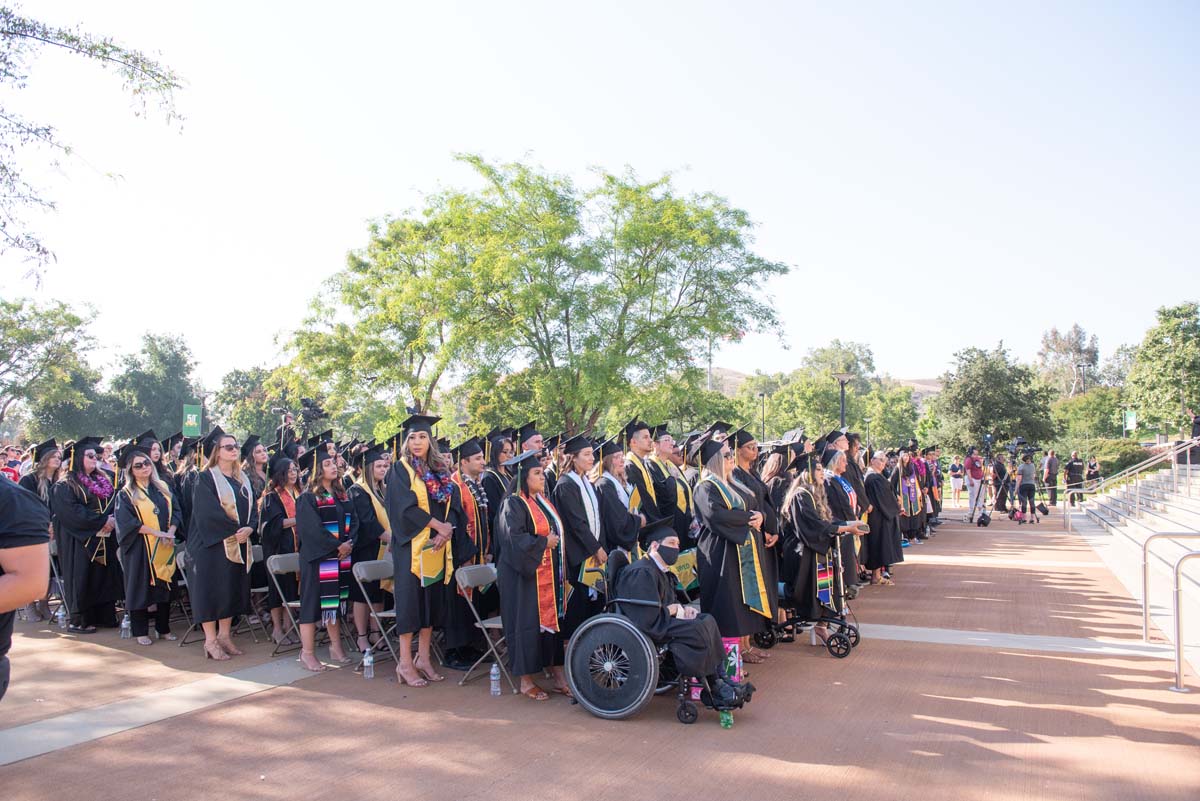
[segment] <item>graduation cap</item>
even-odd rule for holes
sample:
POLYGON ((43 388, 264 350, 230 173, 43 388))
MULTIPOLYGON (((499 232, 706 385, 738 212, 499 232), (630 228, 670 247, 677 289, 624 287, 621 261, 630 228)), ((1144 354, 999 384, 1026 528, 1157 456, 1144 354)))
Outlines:
POLYGON ((182 431, 174 433, 162 441, 162 446, 166 451, 170 451, 177 444, 183 441, 184 437, 183 432, 182 431))
POLYGON ((558 448, 562 440, 562 434, 560 433, 544 439, 543 446, 547 451, 553 451, 558 448))
POLYGON ((243 460, 249 459, 256 447, 260 444, 261 440, 258 435, 250 434, 240 448, 240 453, 243 460))
POLYGON ((448 454, 451 450, 450 440, 445 437, 441 437, 436 440, 439 452, 448 454))
POLYGON ((181 447, 179 458, 182 459, 188 456, 195 451, 199 443, 199 437, 183 437, 181 447))
POLYGON ((212 430, 200 440, 198 444, 201 459, 207 458, 217 446, 220 441, 226 434, 220 426, 215 426, 212 430))
POLYGON ((385 447, 392 452, 394 459, 399 457, 400 446, 404 437, 403 431, 400 431, 385 439, 384 444, 385 447))
POLYGON ((593 451, 598 461, 610 455, 622 452, 621 442, 615 437, 604 441, 596 443, 593 447, 593 451))
POLYGON ((405 439, 414 433, 423 432, 433 438, 433 426, 441 420, 440 417, 421 414, 411 414, 402 424, 402 435, 405 439))
POLYGON ((832 445, 840 438, 845 436, 847 429, 845 428, 835 428, 823 437, 827 441, 827 446, 832 445))
POLYGON ((451 453, 455 462, 459 462, 464 459, 471 457, 484 452, 484 445, 479 438, 473 437, 465 440, 456 447, 452 449, 451 453))
POLYGON ((701 464, 706 465, 712 458, 723 450, 726 446, 726 441, 715 439, 715 436, 711 435, 700 438, 697 444, 697 448, 701 464))
POLYGON ((835 448, 827 448, 821 458, 822 466, 828 468, 834 459, 842 452, 835 448))
POLYGON ((146 431, 134 438, 131 442, 141 446, 148 447, 151 443, 155 443, 159 442, 158 438, 155 432, 151 429, 146 431))
POLYGON ((587 449, 594 449, 595 445, 586 435, 580 434, 565 440, 562 444, 564 454, 573 455, 587 449))
POLYGON ((650 431, 651 429, 649 425, 643 421, 641 421, 635 416, 622 430, 619 436, 626 447, 634 436, 642 430, 650 431))
POLYGON ((501 436, 517 444, 517 438, 518 432, 516 428, 505 428, 500 431, 501 436))
POLYGON ((286 470, 288 465, 296 461, 290 454, 288 450, 292 447, 290 445, 281 450, 277 450, 270 458, 268 462, 268 476, 274 477, 282 470, 286 470))
POLYGON ((798 427, 784 432, 781 438, 784 442, 795 442, 805 439, 805 429, 802 427, 798 427))
POLYGON ((656 442, 669 434, 669 424, 665 423, 650 427, 652 439, 656 442))
POLYGON ((522 445, 533 437, 539 435, 536 421, 531 421, 521 426, 518 430, 516 440, 518 444, 522 445))
POLYGON ((645 537, 648 542, 660 541, 670 536, 678 536, 674 528, 672 517, 662 517, 664 518, 648 519, 646 523, 640 527, 640 531, 645 537))
POLYGON ((117 452, 118 466, 123 470, 129 470, 131 461, 138 455, 142 455, 150 460, 150 453, 149 449, 141 445, 142 436, 122 446, 117 452))
POLYGON ((541 451, 536 450, 524 452, 504 462, 503 466, 509 470, 515 477, 514 489, 518 492, 523 490, 522 472, 541 467, 540 455, 541 451))
POLYGON ((328 452, 327 442, 318 442, 315 446, 308 450, 298 459, 298 463, 302 469, 310 471, 310 474, 318 469, 319 465, 327 459, 336 458, 328 452))
POLYGON ((731 434, 726 438, 733 441, 734 446, 738 448, 742 447, 751 442, 756 441, 755 437, 744 425, 731 434))
POLYGON ((356 454, 352 454, 353 464, 363 469, 368 468, 369 466, 383 457, 387 450, 383 445, 374 445, 356 454))
POLYGON ((41 460, 46 454, 53 450, 57 450, 58 446, 55 439, 52 438, 48 440, 31 447, 31 451, 32 459, 35 464, 41 460))
POLYGON ((703 433, 715 438, 719 436, 723 437, 725 435, 732 429, 732 425, 726 422, 718 420, 709 426, 703 433))
POLYGON ((331 429, 325 431, 309 437, 305 444, 307 448, 312 449, 322 442, 333 440, 333 431, 331 429))
POLYGON ((67 444, 64 449, 64 458, 71 470, 76 471, 82 468, 82 456, 85 451, 91 449, 98 452, 102 446, 102 439, 98 437, 86 436, 67 444))

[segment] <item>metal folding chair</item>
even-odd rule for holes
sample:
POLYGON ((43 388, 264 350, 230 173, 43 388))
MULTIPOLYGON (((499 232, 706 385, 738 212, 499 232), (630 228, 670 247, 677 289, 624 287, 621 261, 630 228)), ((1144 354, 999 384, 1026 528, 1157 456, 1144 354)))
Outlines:
MULTIPOLYGON (((353 577, 364 597, 368 597, 365 584, 391 578, 395 575, 392 560, 372 560, 355 563, 352 568, 353 577)), ((380 633, 393 661, 399 661, 392 639, 395 635, 395 610, 376 611, 372 605, 368 604, 371 617, 379 628, 380 633)), ((356 670, 361 668, 367 652, 374 653, 377 643, 369 645, 367 651, 363 652, 356 670)))
MULTIPOLYGON (((290 630, 295 632, 299 637, 299 626, 295 615, 300 607, 300 602, 289 600, 285 594, 278 580, 279 575, 295 574, 299 572, 299 555, 295 553, 289 554, 276 554, 267 559, 267 571, 283 604, 283 608, 290 624, 290 630)), ((301 648, 300 644, 290 644, 286 642, 276 644, 271 656, 284 652, 301 648)))
MULTIPOLYGON (((186 550, 181 548, 176 550, 176 564, 182 577, 180 583, 185 588, 189 586, 190 576, 190 556, 186 550)), ((202 627, 194 619, 190 612, 190 607, 182 609, 189 624, 188 628, 179 640, 179 647, 201 641, 203 638, 189 642, 188 638, 191 633, 198 630, 202 632, 202 627)), ((182 599, 179 604, 183 608, 182 599)))
POLYGON ((50 598, 57 596, 58 602, 63 608, 69 620, 71 613, 71 609, 66 599, 64 583, 57 563, 58 547, 56 539, 51 539, 49 546, 50 562, 53 578, 51 591, 47 603, 48 607, 50 602, 50 598))
MULTIPOLYGON (((250 633, 255 643, 259 643, 255 631, 256 626, 268 640, 270 636, 262 617, 265 611, 260 604, 256 603, 256 599, 265 599, 270 590, 267 586, 250 588, 251 608, 247 615, 243 615, 234 634, 250 633)), ((261 545, 252 545, 251 552, 252 563, 261 563, 263 559, 263 553, 261 545)))
POLYGON ((476 620, 476 625, 482 632, 487 643, 487 653, 480 657, 464 675, 458 685, 464 685, 467 681, 478 677, 471 674, 485 661, 488 654, 496 661, 515 695, 518 690, 502 656, 505 642, 501 617, 497 615, 485 620, 481 618, 473 601, 474 590, 494 583, 497 579, 497 572, 493 563, 482 565, 469 565, 456 568, 454 576, 468 606, 476 620))

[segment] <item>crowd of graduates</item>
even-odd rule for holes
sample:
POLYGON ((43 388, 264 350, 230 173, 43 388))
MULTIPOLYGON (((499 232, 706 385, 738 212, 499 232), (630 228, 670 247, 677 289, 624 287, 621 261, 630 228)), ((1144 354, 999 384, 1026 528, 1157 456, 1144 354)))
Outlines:
MULTIPOLYGON (((442 665, 464 671, 486 651, 474 613, 501 616, 510 671, 531 700, 570 692, 562 670, 564 647, 580 624, 605 610, 604 567, 616 550, 670 578, 679 603, 664 602, 664 615, 690 621, 701 615, 725 642, 736 641, 741 662, 755 665, 771 655, 754 645, 754 635, 787 618, 815 621, 815 637, 828 638, 821 616, 838 611, 866 585, 890 586, 905 547, 933 536, 941 508, 942 475, 937 447, 918 448, 915 439, 892 451, 868 451, 857 434, 838 428, 812 441, 797 429, 770 443, 723 422, 684 434, 635 419, 613 436, 543 436, 534 422, 452 444, 436 435, 437 418, 416 414, 387 440, 335 442, 332 431, 299 437, 289 417, 268 443, 253 435, 240 442, 217 426, 204 437, 140 435, 120 444, 89 436, 60 444, 53 439, 30 447, 12 473, 47 512, 60 583, 48 588, 65 599, 67 631, 78 636, 125 624, 140 646, 178 638, 171 628, 172 608, 184 602, 204 635, 203 654, 219 661, 238 657, 236 623, 256 616, 278 644, 299 643, 301 663, 313 672, 327 669, 314 650, 321 628, 328 633, 330 661, 349 664, 343 641, 371 650, 380 636, 377 612, 394 611, 398 680, 415 688, 443 680, 442 665), (486 564, 496 566, 496 584, 471 591, 452 581, 457 568, 486 564), (391 561, 390 580, 362 583, 351 579, 355 563, 391 561), (267 576, 268 559, 298 553, 299 571, 267 576), (821 582, 837 564, 842 569, 835 598, 821 582), (534 681, 543 675, 554 683, 545 690, 534 681)), ((30 620, 49 620, 47 598, 24 610, 30 620)))

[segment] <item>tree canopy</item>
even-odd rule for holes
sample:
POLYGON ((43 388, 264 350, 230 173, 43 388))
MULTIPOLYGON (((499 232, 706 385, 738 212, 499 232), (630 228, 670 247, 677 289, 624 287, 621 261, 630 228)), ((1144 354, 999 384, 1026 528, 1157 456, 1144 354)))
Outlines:
POLYGON ((86 320, 59 301, 40 305, 28 299, 0 300, 0 423, 17 401, 36 398, 43 404, 74 408, 84 407, 88 404, 87 387, 77 379, 87 368, 82 360, 91 347, 86 331, 86 320))
POLYGON ((1200 306, 1193 301, 1175 306, 1160 308, 1156 314, 1157 322, 1144 336, 1128 373, 1125 389, 1128 400, 1137 411, 1139 429, 1144 425, 1152 430, 1161 427, 1173 428, 1185 424, 1183 407, 1190 406, 1194 409, 1200 405, 1200 306))

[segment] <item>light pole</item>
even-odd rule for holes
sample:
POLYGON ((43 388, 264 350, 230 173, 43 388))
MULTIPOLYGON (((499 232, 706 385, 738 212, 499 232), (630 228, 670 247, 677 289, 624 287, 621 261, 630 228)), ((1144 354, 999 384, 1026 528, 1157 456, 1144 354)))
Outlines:
POLYGON ((865 442, 866 446, 869 450, 870 446, 870 431, 869 426, 871 421, 871 417, 864 417, 866 444, 865 442))
POLYGON ((761 431, 760 442, 766 440, 765 435, 765 404, 766 392, 759 392, 758 394, 761 404, 761 431))
POLYGON ((854 378, 854 374, 847 372, 833 373, 833 377, 839 382, 840 388, 840 426, 844 428, 846 424, 846 384, 854 378))

